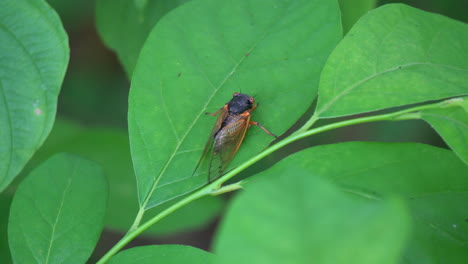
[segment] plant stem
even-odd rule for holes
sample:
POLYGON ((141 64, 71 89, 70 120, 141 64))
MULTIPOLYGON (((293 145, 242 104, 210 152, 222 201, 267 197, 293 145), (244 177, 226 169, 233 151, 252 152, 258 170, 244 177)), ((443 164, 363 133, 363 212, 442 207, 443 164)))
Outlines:
MULTIPOLYGON (((131 241, 136 237, 142 233, 154 224, 173 212, 187 204, 204 196, 210 193, 213 189, 214 184, 210 184, 199 190, 193 193, 177 203, 169 207, 158 214, 140 226, 132 230, 132 229, 117 243, 96 263, 101 264, 105 263, 120 250, 131 241)), ((134 228, 134 226, 131 227, 134 228)))
MULTIPOLYGON (((389 115, 396 117, 390 120, 405 120, 404 118, 395 118, 398 116, 407 113, 415 112, 424 110, 429 109, 439 108, 443 108, 455 106, 461 106, 467 97, 456 97, 458 98, 453 98, 442 101, 437 103, 431 104, 422 105, 410 108, 396 112, 388 114, 380 115, 374 117, 385 117, 389 115)), ((293 134, 301 134, 306 132, 309 128, 313 126, 318 119, 320 119, 320 113, 314 113, 312 117, 300 128, 293 134)), ((380 121, 389 120, 388 119, 375 120, 380 121)), ((355 120, 363 120, 360 118, 356 118, 355 120)), ((414 119, 413 117, 408 119, 414 119)), ((371 121, 365 121, 366 123, 371 121)))
POLYGON ((235 190, 242 188, 241 182, 236 183, 220 188, 223 183, 268 155, 277 150, 291 143, 300 139, 326 131, 347 126, 364 123, 379 121, 394 121, 414 119, 420 119, 419 111, 430 109, 443 108, 455 106, 459 106, 463 102, 463 98, 455 98, 436 103, 418 106, 391 113, 352 119, 338 122, 307 130, 311 126, 320 118, 315 115, 297 132, 271 146, 252 158, 230 171, 211 183, 187 196, 183 199, 163 211, 146 222, 142 225, 138 226, 144 213, 144 209, 140 209, 133 225, 127 234, 96 263, 100 264, 105 263, 114 255, 132 240, 151 226, 159 221, 163 218, 187 204, 206 195, 215 195, 235 190))
POLYGON ((133 230, 137 229, 140 224, 141 221, 144 215, 145 211, 144 207, 140 207, 140 208, 134 221, 134 222, 129 230, 129 232, 133 231, 133 230))
POLYGON ((227 185, 212 191, 210 194, 214 196, 215 196, 229 192, 240 189, 242 189, 243 180, 235 183, 227 185))
POLYGON ((306 131, 315 124, 315 123, 319 118, 317 114, 315 112, 312 117, 300 128, 296 131, 295 130, 294 134, 298 134, 302 133, 306 131))

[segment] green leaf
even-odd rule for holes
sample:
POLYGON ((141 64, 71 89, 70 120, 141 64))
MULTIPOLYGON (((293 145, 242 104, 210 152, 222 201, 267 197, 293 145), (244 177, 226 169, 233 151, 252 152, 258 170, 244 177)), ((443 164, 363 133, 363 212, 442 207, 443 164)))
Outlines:
MULTIPOLYGON (((241 91, 254 96, 260 105, 253 115, 252 120, 260 122, 273 133, 282 134, 304 113, 314 99, 320 71, 325 60, 339 39, 341 30, 338 6, 334 1, 295 1, 258 1, 250 0, 234 1, 197 0, 189 2, 167 14, 156 26, 145 43, 133 76, 129 102, 129 130, 133 161, 137 177, 140 203, 142 207, 148 208, 188 192, 206 183, 208 176, 191 177, 216 118, 204 115, 205 112, 215 112, 232 98, 232 93, 241 91)), ((256 127, 252 127, 248 132, 243 144, 232 165, 236 165, 254 155, 267 146, 272 138, 256 127)))
POLYGON ((210 253, 194 247, 179 245, 155 245, 151 246, 144 246, 136 247, 120 252, 109 261, 110 264, 129 264, 133 263, 138 264, 150 264, 154 263, 175 264, 189 263, 192 264, 205 264, 212 263, 215 256, 210 253))
POLYGON ((140 51, 151 30, 161 17, 176 7, 188 1, 189 0, 169 0, 147 1, 111 0, 98 0, 96 3, 96 24, 100 35, 107 46, 115 51, 125 70, 129 78, 131 78, 140 51))
POLYGON ((400 200, 391 199, 377 202, 353 198, 343 193, 335 186, 321 180, 312 171, 281 162, 262 174, 236 198, 224 219, 215 243, 215 251, 219 257, 219 263, 292 263, 397 263, 402 254, 409 227, 409 218, 406 210, 400 200))
POLYGON ((57 97, 63 80, 69 57, 68 38, 57 15, 44 1, 30 0, 19 1, 13 0, 4 0, 1 5, 0 12, 0 160, 0 191, 5 189, 41 145, 51 130, 55 117, 57 102, 57 97))
POLYGON ((84 263, 91 254, 99 238, 103 225, 107 199, 107 183, 100 166, 95 163, 70 154, 63 153, 52 157, 36 169, 19 185, 11 205, 8 230, 9 243, 14 263, 84 263))
MULTIPOLYGON (((121 130, 102 128, 86 128, 69 121, 58 119, 50 135, 41 148, 26 166, 25 171, 35 167, 52 155, 59 152, 69 152, 77 154, 99 163, 104 167, 109 183, 109 202, 107 208, 105 223, 106 228, 117 230, 124 232, 130 227, 138 210, 138 206, 135 179, 131 162, 130 151, 127 134, 121 130)), ((223 206, 223 200, 218 197, 206 197, 190 204, 164 219, 158 224, 148 229, 147 233, 161 235, 190 230, 202 227, 219 214, 223 206)), ((156 208, 148 212, 147 217, 153 216, 165 208, 165 206, 156 208)))
POLYGON ((352 1, 346 0, 339 0, 339 2, 341 13, 343 28, 343 30, 345 33, 349 31, 353 25, 357 22, 360 17, 369 11, 376 7, 376 0, 356 0, 352 1))
POLYGON ((277 165, 286 168, 304 169, 312 175, 319 175, 332 181, 337 184, 352 197, 358 197, 372 201, 378 201, 390 195, 400 195, 405 199, 411 210, 413 232, 404 257, 407 263, 464 263, 468 261, 468 225, 465 207, 468 202, 468 168, 452 151, 421 144, 395 143, 373 143, 351 142, 338 144, 315 147, 290 156, 277 165))
MULTIPOLYGON (((102 165, 108 177, 109 187, 109 199, 105 221, 105 228, 126 232, 131 225, 139 209, 135 177, 131 161, 130 150, 127 133, 116 129, 100 128, 89 128, 81 127, 75 123, 64 120, 57 120, 50 135, 44 144, 28 164, 25 169, 33 168, 57 152, 68 152, 78 154, 102 165)), ((219 197, 205 197, 186 206, 165 218, 160 222, 147 230, 146 234, 166 235, 171 233, 191 230, 202 227, 219 215, 224 206, 224 200, 219 197)), ((164 205, 148 211, 147 217, 153 216, 168 206, 164 205)))
POLYGON ((449 97, 468 94, 468 29, 468 25, 439 15, 429 13, 400 4, 394 4, 381 7, 370 12, 359 20, 334 51, 326 63, 321 77, 316 115, 322 118, 327 118, 354 114, 449 97))
MULTIPOLYGON (((431 125, 436 130, 455 153, 468 165, 468 101, 466 97, 461 106, 455 107, 426 110, 421 112, 421 117, 431 125)), ((464 100, 460 98, 455 100, 464 100)))

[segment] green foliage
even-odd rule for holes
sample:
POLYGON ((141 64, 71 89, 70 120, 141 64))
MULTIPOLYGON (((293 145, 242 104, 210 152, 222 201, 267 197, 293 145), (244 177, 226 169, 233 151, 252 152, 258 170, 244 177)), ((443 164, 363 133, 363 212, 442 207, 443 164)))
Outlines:
MULTIPOLYGON (((304 113, 315 96, 321 69, 328 55, 339 40, 341 29, 338 6, 332 2, 314 1, 277 1, 261 2, 257 1, 227 2, 210 0, 189 2, 165 16, 156 26, 149 36, 142 49, 140 58, 134 72, 129 99, 129 130, 131 146, 138 186, 140 203, 143 208, 148 208, 191 191, 206 183, 207 175, 191 176, 202 151, 214 119, 204 115, 205 112, 214 112, 224 105, 234 92, 240 91, 256 96, 262 110, 254 114, 255 120, 263 124, 276 134, 282 134, 304 113)), ((234 165, 244 161, 268 145, 271 140, 260 129, 252 128, 249 137, 233 162, 234 165)))
POLYGON ((4 0, 0 12, 0 152, 0 192, 5 189, 44 141, 51 130, 55 117, 58 96, 68 62, 69 55, 68 38, 56 13, 44 1, 32 0, 19 1, 13 0, 4 0))
MULTIPOLYGON (((97 28, 105 44, 115 51, 131 82, 128 115, 128 134, 112 128, 89 128, 73 122, 58 121, 47 139, 55 118, 57 98, 69 57, 67 37, 55 12, 43 0, 7 1, 0 11, 0 192, 19 174, 16 180, 0 197, 0 232, 9 235, 0 239, 0 261, 9 263, 9 255, 15 263, 82 263, 87 262, 112 263, 368 263, 464 263, 468 261, 468 225, 465 207, 468 201, 468 26, 461 22, 400 4, 386 5, 366 13, 376 2, 365 0, 357 2, 321 0, 225 1, 208 0, 116 1, 99 0, 96 4, 97 28), (255 96, 258 107, 251 120, 258 121, 281 138, 274 141, 257 127, 249 128, 241 147, 226 173, 211 183, 203 173, 193 173, 216 118, 203 115, 222 108, 235 91, 255 96), (372 122, 424 119, 441 137, 451 150, 415 143, 348 142, 306 148, 305 138, 334 129, 372 122), (176 245, 143 246, 118 252, 140 234, 167 235, 204 226, 223 211, 224 203, 221 194, 242 189, 227 208, 213 243, 214 254, 188 246, 176 245), (108 251, 97 250, 89 260, 104 226, 121 232, 123 237, 108 251), (272 166, 265 162, 250 170, 245 170, 267 156, 272 166), (240 172, 249 177, 241 181, 233 181, 240 172), (72 155, 58 152, 76 153, 88 159, 72 155)), ((69 104, 77 114, 93 115, 98 104, 87 97, 88 93, 69 104)), ((88 91, 99 88, 88 81, 78 80, 73 76, 92 76, 71 74, 71 96, 79 89, 88 91)), ((58 0, 53 3, 72 29, 80 14, 71 19, 66 14, 75 9, 58 0)), ((85 69, 97 77, 102 73, 98 65, 85 69)), ((122 102, 114 102, 121 114, 126 110, 122 102)), ((87 3, 76 5, 76 10, 88 10, 87 3)), ((92 117, 116 112, 106 109, 92 117)), ((344 133, 367 133, 349 129, 344 133)))
POLYGON ((464 99, 459 107, 450 108, 432 109, 421 112, 421 117, 431 125, 444 139, 447 143, 468 166, 468 100, 464 99))
POLYGON ((98 0, 96 3, 96 11, 97 27, 103 40, 107 46, 116 52, 129 78, 131 78, 141 49, 149 33, 162 16, 174 8, 188 1, 189 0, 169 0, 147 1, 111 0, 98 0))
MULTIPOLYGON (((284 173, 290 177, 294 176, 294 171, 288 172, 292 168, 308 172, 308 177, 319 176, 335 183, 340 189, 351 197, 359 197, 368 201, 378 202, 387 197, 397 195, 405 200, 410 209, 412 233, 404 257, 414 263, 418 263, 421 256, 439 262, 456 263, 458 259, 468 259, 467 251, 463 249, 468 237, 468 226, 465 221, 465 213, 461 210, 468 201, 468 167, 464 164, 450 151, 420 144, 349 142, 312 148, 291 156, 282 161, 271 170, 278 168, 278 174, 284 173)), ((272 177, 269 170, 263 173, 267 177, 272 177)), ((288 196, 288 192, 281 195, 288 196)))
POLYGON ((428 13, 403 5, 387 5, 370 12, 357 23, 340 43, 331 55, 324 68, 320 83, 319 97, 316 114, 321 117, 332 117, 349 115, 392 107, 461 95, 467 95, 468 75, 466 71, 468 67, 468 61, 464 55, 468 41, 468 25, 437 15, 428 13))
POLYGON ((84 263, 91 254, 98 240, 102 229, 107 199, 107 183, 102 170, 96 163, 68 154, 59 154, 54 156, 37 168, 19 185, 11 206, 8 230, 9 243, 14 263, 84 263))
POLYGON ((346 34, 359 19, 363 15, 374 8, 375 8, 376 4, 376 0, 356 0, 352 1, 346 0, 339 0, 340 9, 342 14, 342 18, 343 30, 346 34))
MULTIPOLYGON (((130 149, 128 139, 128 134, 116 129, 92 128, 85 128, 69 121, 57 120, 50 136, 28 165, 33 168, 47 159, 50 155, 60 152, 67 152, 74 153, 95 161, 103 166, 109 183, 109 201, 105 221, 105 227, 114 230, 125 232, 131 224, 138 209, 138 203, 135 178, 131 162, 130 149)), ((223 207, 223 200, 219 197, 205 197, 183 208, 179 211, 169 216, 158 224, 148 230, 149 234, 163 235, 195 229, 204 225, 218 215, 223 207)), ((169 203, 148 211, 148 218, 155 215, 170 205, 169 203)))
POLYGON ((138 247, 126 250, 118 254, 110 260, 109 264, 148 264, 155 263, 155 260, 162 263, 169 264, 178 264, 183 263, 200 264, 213 263, 214 255, 199 249, 187 246, 177 245, 160 245, 156 246, 146 246, 138 247))
MULTIPOLYGON (((215 246, 215 251, 219 256, 219 263, 353 263, 398 263, 408 232, 409 218, 402 202, 394 199, 379 201, 348 195, 339 190, 337 186, 330 185, 322 181, 313 166, 302 166, 288 158, 262 174, 235 199, 220 229, 215 246)), ((296 160, 311 160, 309 153, 300 152, 296 160)))

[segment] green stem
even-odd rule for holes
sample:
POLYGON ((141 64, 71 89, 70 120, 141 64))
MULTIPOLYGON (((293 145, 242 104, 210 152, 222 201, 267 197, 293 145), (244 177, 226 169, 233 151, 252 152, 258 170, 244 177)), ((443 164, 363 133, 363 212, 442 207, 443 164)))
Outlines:
POLYGON ((294 133, 294 134, 298 134, 302 133, 306 131, 315 124, 315 123, 319 118, 317 114, 315 112, 314 115, 299 129, 295 132, 294 133))
POLYGON ((241 181, 225 186, 224 186, 211 192, 210 194, 214 196, 220 195, 225 193, 241 189, 243 188, 242 183, 243 185, 243 181, 241 181))
MULTIPOLYGON (((439 108, 443 108, 457 106, 462 106, 463 102, 466 97, 456 97, 458 98, 453 98, 442 101, 437 103, 418 106, 410 108, 396 112, 388 114, 373 116, 379 119, 382 117, 385 119, 379 120, 375 120, 377 121, 389 120, 385 117, 391 116, 395 116, 396 117, 390 120, 404 120, 403 116, 402 118, 397 118, 397 116, 407 113, 415 112, 430 109, 439 108)), ((306 132, 309 128, 313 126, 318 119, 320 119, 319 113, 315 113, 301 128, 297 130, 294 134, 301 134, 306 132)), ((359 117, 352 120, 361 120, 359 117)), ((415 119, 413 118, 406 118, 409 119, 415 119)), ((369 122, 368 120, 364 122, 369 122)))
POLYGON ((140 207, 140 208, 134 221, 134 222, 129 230, 129 232, 133 231, 133 230, 137 229, 140 224, 145 212, 145 211, 144 207, 140 207))
POLYGON ((189 203, 211 193, 213 190, 213 184, 211 184, 193 193, 177 203, 169 207, 158 214, 140 226, 130 231, 117 243, 96 263, 99 264, 107 263, 106 262, 126 245, 136 237, 142 233, 154 224, 175 211, 189 203))
POLYGON ((163 211, 146 222, 142 225, 138 226, 144 211, 138 213, 137 218, 128 233, 96 263, 100 264, 105 263, 114 255, 132 240, 151 226, 178 209, 189 203, 206 195, 214 195, 231 191, 241 188, 241 182, 230 185, 220 188, 222 184, 250 166, 275 151, 291 143, 300 139, 326 131, 347 126, 364 123, 379 121, 393 121, 413 119, 420 119, 419 111, 437 108, 444 108, 458 105, 464 100, 461 98, 455 98, 437 103, 418 106, 392 113, 357 118, 338 122, 309 130, 305 130, 319 119, 315 114, 300 130, 301 132, 297 132, 271 146, 252 158, 227 173, 216 180, 191 194, 163 211))

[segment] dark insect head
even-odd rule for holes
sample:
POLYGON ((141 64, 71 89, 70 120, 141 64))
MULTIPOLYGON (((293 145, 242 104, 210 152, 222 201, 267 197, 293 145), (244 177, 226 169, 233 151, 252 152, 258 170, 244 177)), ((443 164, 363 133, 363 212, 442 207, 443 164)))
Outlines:
POLYGON ((254 98, 249 96, 250 95, 238 93, 237 92, 233 94, 233 98, 229 101, 228 106, 230 116, 231 115, 236 115, 241 114, 246 111, 252 109, 254 102, 254 98))

